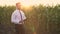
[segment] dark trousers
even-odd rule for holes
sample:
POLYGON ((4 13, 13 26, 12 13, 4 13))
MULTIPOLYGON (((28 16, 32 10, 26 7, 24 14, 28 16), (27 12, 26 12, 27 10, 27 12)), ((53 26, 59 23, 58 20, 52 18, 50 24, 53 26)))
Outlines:
POLYGON ((15 24, 16 34, 25 34, 25 30, 23 25, 21 24, 15 24))

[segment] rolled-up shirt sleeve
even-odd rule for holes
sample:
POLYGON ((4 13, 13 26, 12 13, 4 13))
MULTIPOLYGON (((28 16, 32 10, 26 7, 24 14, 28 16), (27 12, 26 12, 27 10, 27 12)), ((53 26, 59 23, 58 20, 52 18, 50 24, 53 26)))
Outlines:
POLYGON ((21 15, 24 17, 22 17, 24 21, 26 18, 25 14, 21 15))
POLYGON ((26 17, 23 11, 22 12, 22 19, 25 20, 26 18, 26 17))

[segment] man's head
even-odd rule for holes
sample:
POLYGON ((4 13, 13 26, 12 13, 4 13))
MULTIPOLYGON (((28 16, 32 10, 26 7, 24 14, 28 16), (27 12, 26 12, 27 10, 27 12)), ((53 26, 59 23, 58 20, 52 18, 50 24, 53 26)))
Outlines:
POLYGON ((17 3, 16 4, 16 8, 20 10, 21 8, 21 3, 19 2, 17 3))

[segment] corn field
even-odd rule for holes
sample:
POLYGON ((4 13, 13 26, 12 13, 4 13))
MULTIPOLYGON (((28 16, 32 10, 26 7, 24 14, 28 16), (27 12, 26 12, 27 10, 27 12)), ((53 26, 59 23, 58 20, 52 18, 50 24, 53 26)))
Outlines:
MULTIPOLYGON (((60 5, 52 6, 46 6, 48 7, 41 5, 37 6, 38 7, 35 6, 31 6, 31 9, 28 9, 28 10, 24 8, 22 9, 26 15, 27 18, 24 25, 25 26, 25 30, 26 34, 33 34, 33 32, 36 32, 36 34, 60 34, 60 5)), ((11 15, 14 10, 15 10, 15 6, 0 6, 0 34, 15 34, 15 32, 16 32, 14 27, 16 26, 12 23, 11 22, 11 15)))

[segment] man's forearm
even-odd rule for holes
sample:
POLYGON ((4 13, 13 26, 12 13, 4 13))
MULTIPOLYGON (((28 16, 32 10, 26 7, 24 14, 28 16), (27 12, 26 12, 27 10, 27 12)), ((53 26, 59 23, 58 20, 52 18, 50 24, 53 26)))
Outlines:
POLYGON ((20 23, 25 22, 27 19, 24 20, 20 21, 18 22, 20 23))

